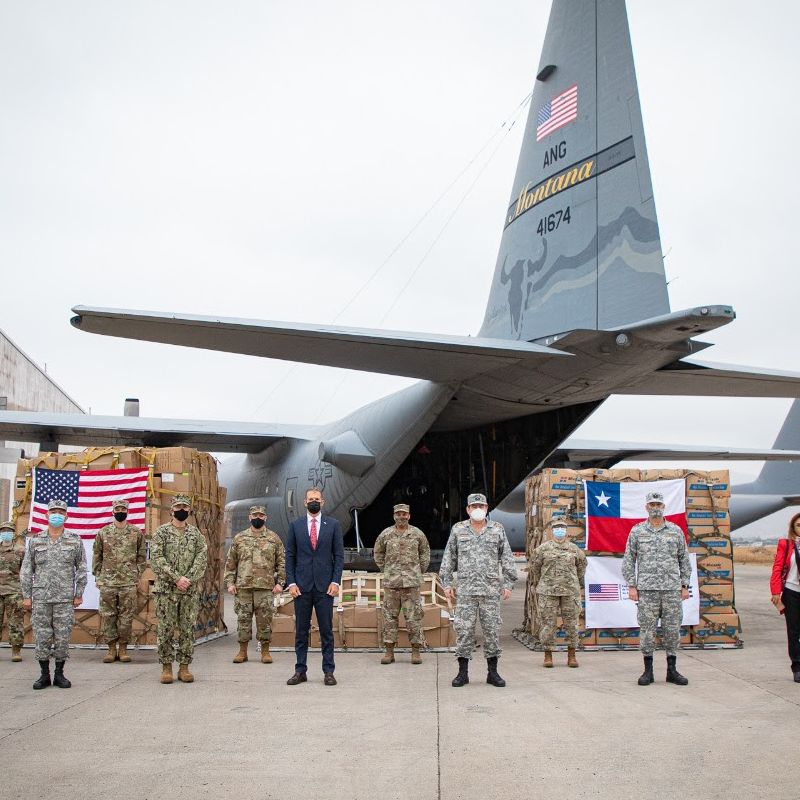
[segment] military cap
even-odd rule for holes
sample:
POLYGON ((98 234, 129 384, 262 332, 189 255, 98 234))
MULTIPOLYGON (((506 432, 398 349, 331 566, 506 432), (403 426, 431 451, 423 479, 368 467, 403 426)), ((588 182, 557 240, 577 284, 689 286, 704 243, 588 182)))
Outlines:
POLYGON ((59 499, 54 498, 49 501, 48 506, 48 510, 59 509, 66 511, 68 510, 68 507, 66 501, 59 499))
POLYGON ((116 498, 112 503, 112 509, 119 507, 123 507, 127 510, 129 507, 129 500, 122 498, 116 498))
POLYGON ((664 497, 662 492, 654 491, 650 492, 646 495, 646 503, 657 503, 664 504, 664 497))
POLYGON ((262 505, 252 505, 249 510, 249 514, 256 514, 260 513, 266 515, 267 513, 266 506, 262 505))
POLYGON ((551 522, 551 528, 557 528, 564 527, 564 528, 568 527, 566 520, 562 519, 556 519, 551 522))
POLYGON ((486 495, 479 493, 474 493, 469 495, 467 501, 467 505, 480 504, 488 505, 486 495))
POLYGON ((14 521, 8 520, 10 521, 5 521, 1 523, 0 524, 0 530, 7 530, 5 529, 15 530, 15 526, 13 522, 14 521))
POLYGON ((191 507, 191 500, 189 496, 185 494, 177 494, 172 501, 171 506, 173 508, 178 505, 186 505, 191 507))
POLYGON ((401 512, 405 512, 410 514, 410 506, 404 503, 400 503, 393 506, 393 513, 401 512))

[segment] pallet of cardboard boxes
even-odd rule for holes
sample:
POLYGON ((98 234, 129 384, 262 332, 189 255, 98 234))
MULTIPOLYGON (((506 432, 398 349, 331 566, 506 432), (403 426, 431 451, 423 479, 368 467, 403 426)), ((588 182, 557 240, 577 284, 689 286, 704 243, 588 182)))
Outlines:
MULTIPOLYGON (((525 495, 526 517, 526 555, 529 559, 534 549, 549 538, 550 525, 556 518, 567 522, 569 540, 584 549, 586 540, 584 481, 616 482, 684 479, 689 550, 697 556, 700 603, 700 624, 681 629, 681 646, 741 646, 741 626, 735 607, 733 557, 729 512, 730 482, 727 470, 715 471, 648 469, 546 469, 526 480, 525 495)), ((639 629, 585 629, 585 617, 581 614, 581 646, 585 648, 638 648, 639 629)), ((528 574, 523 627, 514 632, 517 638, 531 648, 538 648, 539 625, 536 594, 528 574)), ((590 552, 586 555, 620 555, 590 552)))
MULTIPOLYGON (((216 460, 207 453, 184 447, 156 448, 115 448, 92 448, 72 453, 43 453, 33 458, 19 460, 17 467, 13 514, 17 533, 24 533, 29 529, 33 470, 37 467, 60 470, 101 470, 147 468, 149 472, 146 502, 145 536, 149 539, 158 526, 171 520, 171 499, 180 492, 192 497, 192 516, 188 519, 202 531, 208 546, 208 567, 200 585, 200 612, 195 632, 195 640, 204 640, 224 633, 224 598, 221 590, 224 561, 223 511, 225 503, 225 490, 218 485, 216 460)), ((140 646, 154 646, 156 642, 156 617, 153 593, 154 574, 148 564, 138 588, 137 612, 134 618, 132 644, 140 646)), ((81 645, 102 645, 100 629, 101 623, 98 611, 78 609, 70 643, 81 645)), ((32 639, 29 617, 26 613, 25 628, 25 642, 30 643, 32 639)))

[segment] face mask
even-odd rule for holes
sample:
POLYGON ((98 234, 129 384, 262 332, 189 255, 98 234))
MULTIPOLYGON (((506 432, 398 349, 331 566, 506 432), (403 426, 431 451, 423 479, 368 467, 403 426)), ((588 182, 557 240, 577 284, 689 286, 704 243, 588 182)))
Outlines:
POLYGON ((395 523, 398 527, 403 527, 407 526, 409 522, 409 518, 396 516, 394 517, 395 523))
POLYGON ((565 528, 554 528, 552 533, 554 540, 561 541, 565 540, 567 532, 565 528))
POLYGON ((306 507, 309 513, 314 514, 318 513, 321 508, 321 503, 316 500, 312 500, 307 503, 306 507))
POLYGON ((49 521, 50 525, 57 528, 63 526, 66 518, 64 514, 51 514, 49 517, 49 521))
POLYGON ((481 522, 485 519, 487 515, 487 511, 482 508, 474 508, 470 513, 470 518, 475 521, 481 522))
POLYGON ((11 542, 13 538, 13 532, 9 531, 3 531, 0 535, 0 541, 5 542, 11 542))
POLYGON ((250 520, 252 528, 258 529, 262 528, 265 524, 265 520, 260 518, 254 518, 250 520))
POLYGON ((663 517, 664 513, 664 509, 660 508, 652 508, 648 509, 648 513, 649 517, 657 519, 663 517))
POLYGON ((189 515, 189 511, 184 509, 180 509, 173 512, 173 516, 174 516, 176 520, 183 522, 187 519, 189 515))
POLYGON ((123 522, 127 517, 127 512, 115 512, 114 515, 115 520, 119 522, 123 522))

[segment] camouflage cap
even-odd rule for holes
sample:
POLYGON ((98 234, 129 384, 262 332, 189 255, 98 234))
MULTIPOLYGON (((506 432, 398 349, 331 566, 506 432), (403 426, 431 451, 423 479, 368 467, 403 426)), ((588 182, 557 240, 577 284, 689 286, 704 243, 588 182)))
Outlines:
POLYGON ((10 521, 5 521, 1 523, 0 524, 0 530, 4 530, 8 529, 15 530, 15 526, 13 522, 14 521, 8 520, 10 521))
POLYGON ((48 506, 48 510, 59 509, 66 511, 68 510, 68 507, 66 501, 59 499, 54 498, 49 501, 48 506))
POLYGON ((249 514, 256 514, 260 513, 266 515, 267 511, 266 506, 262 505, 252 505, 249 510, 249 514))
POLYGON ((405 512, 410 514, 410 506, 404 503, 400 503, 393 506, 393 513, 401 512, 405 512))
POLYGON ((128 511, 129 505, 129 500, 122 498, 116 498, 112 503, 112 510, 118 507, 123 507, 128 511))
POLYGON ((646 495, 646 503, 659 503, 664 505, 664 497, 662 492, 654 491, 650 492, 646 495))
POLYGON ((551 523, 551 529, 560 528, 566 528, 568 527, 567 523, 565 519, 554 519, 551 523))
POLYGON ((479 493, 473 493, 468 496, 467 501, 467 505, 479 504, 488 505, 486 495, 479 493))
POLYGON ((178 505, 186 505, 191 507, 191 499, 188 495, 184 494, 177 494, 173 499, 171 503, 171 507, 173 508, 178 505))

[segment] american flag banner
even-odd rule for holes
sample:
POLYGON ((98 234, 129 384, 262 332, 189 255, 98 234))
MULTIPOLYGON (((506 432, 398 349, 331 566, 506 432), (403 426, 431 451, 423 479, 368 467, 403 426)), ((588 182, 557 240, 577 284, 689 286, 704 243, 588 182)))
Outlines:
POLYGON ((600 584, 593 583, 588 585, 588 596, 590 601, 620 601, 620 588, 619 584, 604 583, 600 584))
POLYGON ((48 527, 47 504, 53 498, 64 500, 69 508, 65 529, 81 534, 82 539, 93 539, 100 528, 113 522, 111 503, 116 499, 123 498, 129 501, 128 522, 144 529, 145 519, 148 469, 94 470, 54 470, 38 467, 33 470, 30 532, 37 533, 48 527))
POLYGON ((578 93, 577 83, 546 103, 538 110, 537 117, 536 140, 539 141, 560 128, 577 119, 578 93))

